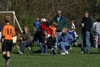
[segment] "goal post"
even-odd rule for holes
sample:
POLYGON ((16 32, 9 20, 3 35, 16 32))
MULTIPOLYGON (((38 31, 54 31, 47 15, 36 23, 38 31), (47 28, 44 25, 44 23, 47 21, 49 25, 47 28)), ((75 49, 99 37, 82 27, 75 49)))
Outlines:
POLYGON ((21 33, 24 31, 22 29, 17 18, 15 14, 15 11, 0 11, 0 20, 2 23, 3 25, 4 23, 5 16, 10 16, 12 18, 12 22, 14 23, 12 23, 14 26, 15 28, 16 23, 21 33))

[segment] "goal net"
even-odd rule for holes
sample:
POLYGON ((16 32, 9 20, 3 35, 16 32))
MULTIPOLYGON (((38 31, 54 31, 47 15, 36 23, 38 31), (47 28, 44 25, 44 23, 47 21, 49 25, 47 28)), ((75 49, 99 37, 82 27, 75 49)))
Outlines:
POLYGON ((5 25, 5 18, 6 16, 10 16, 11 17, 11 21, 12 23, 10 24, 14 26, 16 31, 22 33, 23 31, 19 23, 15 14, 15 11, 0 11, 0 21, 2 25, 5 25))

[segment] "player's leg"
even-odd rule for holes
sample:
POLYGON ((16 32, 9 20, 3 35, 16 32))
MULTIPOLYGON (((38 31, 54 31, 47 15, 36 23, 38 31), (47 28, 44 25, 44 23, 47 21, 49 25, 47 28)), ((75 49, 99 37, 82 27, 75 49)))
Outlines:
POLYGON ((7 51, 7 54, 6 65, 9 65, 11 59, 10 58, 10 51, 7 51))
POLYGON ((10 51, 7 51, 7 60, 10 59, 10 51))
POLYGON ((2 54, 3 57, 6 61, 7 58, 6 51, 3 51, 2 54))
POLYGON ((6 50, 6 42, 5 40, 2 46, 2 55, 5 60, 7 59, 6 50))
POLYGON ((7 54, 6 65, 9 65, 11 59, 10 58, 10 54, 12 50, 12 42, 13 41, 9 40, 7 42, 7 54))

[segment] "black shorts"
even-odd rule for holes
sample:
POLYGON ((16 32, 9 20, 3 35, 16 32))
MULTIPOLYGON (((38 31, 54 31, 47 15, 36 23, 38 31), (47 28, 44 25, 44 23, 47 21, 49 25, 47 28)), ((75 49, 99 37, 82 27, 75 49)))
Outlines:
POLYGON ((11 53, 12 49, 13 41, 11 40, 4 40, 4 42, 2 46, 2 51, 10 51, 11 53))

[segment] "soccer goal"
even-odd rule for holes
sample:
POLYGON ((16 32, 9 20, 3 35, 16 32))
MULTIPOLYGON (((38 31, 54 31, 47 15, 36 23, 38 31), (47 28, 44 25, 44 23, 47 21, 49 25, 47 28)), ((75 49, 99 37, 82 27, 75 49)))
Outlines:
POLYGON ((6 16, 10 16, 11 18, 11 22, 13 23, 11 23, 15 28, 16 30, 21 32, 22 34, 23 31, 21 27, 15 14, 15 11, 0 11, 0 21, 2 24, 3 26, 5 23, 5 18, 6 16))

